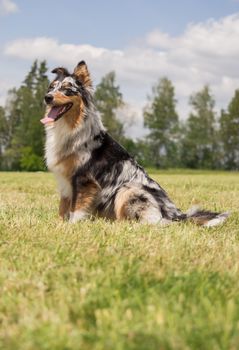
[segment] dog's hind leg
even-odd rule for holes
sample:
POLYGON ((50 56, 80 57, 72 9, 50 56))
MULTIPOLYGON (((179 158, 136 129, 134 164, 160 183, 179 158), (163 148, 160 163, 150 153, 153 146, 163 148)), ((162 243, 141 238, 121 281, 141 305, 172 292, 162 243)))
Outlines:
POLYGON ((139 186, 126 185, 119 190, 116 196, 115 201, 115 205, 114 207, 116 219, 124 220, 125 219, 138 221, 142 223, 157 224, 157 223, 164 224, 170 223, 171 221, 164 218, 158 204, 151 194, 150 194, 139 186))

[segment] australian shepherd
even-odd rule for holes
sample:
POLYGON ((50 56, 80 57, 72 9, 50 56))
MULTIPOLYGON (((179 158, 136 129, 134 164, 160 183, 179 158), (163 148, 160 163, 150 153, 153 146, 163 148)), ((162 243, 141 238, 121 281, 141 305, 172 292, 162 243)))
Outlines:
POLYGON ((158 183, 151 179, 141 166, 132 158, 124 148, 120 145, 107 133, 95 108, 93 94, 92 82, 87 66, 83 60, 75 68, 72 74, 62 67, 57 68, 52 71, 57 76, 51 83, 45 96, 45 101, 47 106, 45 116, 41 121, 45 126, 46 134, 45 155, 48 168, 53 172, 58 183, 60 198, 59 214, 64 219, 74 223, 94 215, 116 220, 136 220, 142 223, 159 224, 165 224, 175 221, 182 221, 190 219, 201 225, 208 227, 222 223, 227 217, 228 213, 214 213, 209 211, 194 209, 185 214, 175 206, 165 191, 158 183))

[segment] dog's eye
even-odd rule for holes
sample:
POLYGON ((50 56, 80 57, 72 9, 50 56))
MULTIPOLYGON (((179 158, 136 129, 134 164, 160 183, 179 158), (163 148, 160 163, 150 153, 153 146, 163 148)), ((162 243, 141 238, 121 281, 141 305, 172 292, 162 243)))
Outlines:
POLYGON ((68 88, 66 89, 65 90, 65 95, 70 96, 71 95, 75 95, 76 94, 72 89, 68 88))

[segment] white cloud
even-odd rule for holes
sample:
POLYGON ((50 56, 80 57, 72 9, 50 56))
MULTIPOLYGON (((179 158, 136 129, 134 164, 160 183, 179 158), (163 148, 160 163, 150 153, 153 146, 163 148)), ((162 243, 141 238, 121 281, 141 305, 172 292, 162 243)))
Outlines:
POLYGON ((179 48, 203 55, 220 56, 224 57, 230 55, 238 54, 239 50, 238 40, 239 30, 238 24, 239 22, 239 14, 235 14, 230 16, 225 17, 218 21, 211 19, 202 23, 188 25, 183 35, 176 37, 172 37, 167 34, 162 32, 159 30, 155 30, 147 35, 145 41, 149 46, 174 50, 178 50, 179 48))
POLYGON ((39 37, 31 39, 20 39, 13 42, 6 46, 5 50, 5 54, 11 56, 18 57, 18 58, 31 60, 36 59, 46 59, 52 62, 52 61, 58 64, 72 65, 77 63, 82 56, 86 60, 91 61, 95 61, 96 63, 103 62, 104 59, 110 59, 111 65, 116 57, 121 57, 122 53, 121 51, 111 51, 107 49, 103 48, 99 48, 89 45, 60 44, 56 39, 44 37, 39 37))
POLYGON ((163 32, 158 29, 155 30, 151 32, 146 35, 146 42, 149 46, 157 48, 166 49, 172 48, 173 45, 176 44, 177 40, 176 38, 172 38, 169 34, 163 32))
MULTIPOLYGON (((125 98, 132 106, 131 110, 138 111, 146 102, 146 95, 150 93, 152 85, 162 76, 168 76, 175 86, 178 103, 178 110, 183 118, 188 114, 188 98, 191 93, 201 89, 204 84, 210 84, 219 108, 226 105, 232 96, 235 89, 239 87, 239 71, 238 67, 239 47, 239 13, 216 21, 211 19, 204 23, 190 24, 182 35, 174 37, 157 29, 147 34, 140 44, 120 50, 112 50, 89 45, 65 44, 59 43, 56 39, 44 37, 28 39, 19 39, 5 46, 5 55, 32 61, 35 58, 47 60, 51 66, 56 65, 65 65, 72 68, 79 60, 84 59, 88 64, 97 82, 103 74, 111 70, 116 70, 117 80, 121 87, 125 98)), ((142 112, 135 117, 142 126, 142 112)))
POLYGON ((0 0, 0 15, 5 15, 16 12, 18 11, 18 7, 15 2, 14 2, 11 0, 0 0))

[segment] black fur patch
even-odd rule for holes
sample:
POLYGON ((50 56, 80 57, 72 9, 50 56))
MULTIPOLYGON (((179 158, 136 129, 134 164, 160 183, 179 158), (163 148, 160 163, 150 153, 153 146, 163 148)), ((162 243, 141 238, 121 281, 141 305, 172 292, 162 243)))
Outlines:
POLYGON ((96 149, 92 152, 92 156, 90 160, 90 167, 93 175, 102 187, 109 186, 114 186, 118 178, 122 171, 123 167, 123 162, 126 160, 132 159, 131 158, 127 151, 111 138, 111 136, 106 133, 101 133, 100 137, 102 141, 101 146, 96 149), (108 174, 108 179, 106 178, 108 174))
POLYGON ((203 219, 204 218, 209 220, 214 219, 217 215, 221 214, 217 212, 212 212, 204 210, 198 210, 198 211, 189 216, 189 217, 194 218, 199 218, 203 219))
POLYGON ((67 96, 71 96, 78 95, 78 92, 76 91, 71 90, 73 89, 68 88, 66 89, 62 89, 65 95, 67 96))
POLYGON ((56 74, 57 74, 57 79, 56 77, 55 81, 58 80, 62 81, 64 78, 70 76, 70 75, 69 71, 65 68, 63 67, 58 67, 54 69, 50 72, 56 74))
POLYGON ((128 202, 130 206, 131 205, 134 205, 140 203, 144 203, 148 202, 148 198, 142 194, 137 195, 136 193, 136 195, 130 198, 128 202))
POLYGON ((150 186, 143 185, 143 189, 144 189, 152 195, 156 200, 165 198, 169 198, 168 197, 165 191, 157 184, 158 186, 158 188, 148 187, 150 186))
POLYGON ((171 203, 171 202, 166 192, 157 184, 158 188, 154 188, 147 186, 144 185, 143 188, 154 197, 158 205, 158 207, 161 212, 163 217, 174 221, 184 220, 186 217, 186 215, 180 212, 180 210, 175 207, 174 211, 172 208, 169 211, 168 204, 171 203))

